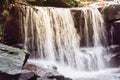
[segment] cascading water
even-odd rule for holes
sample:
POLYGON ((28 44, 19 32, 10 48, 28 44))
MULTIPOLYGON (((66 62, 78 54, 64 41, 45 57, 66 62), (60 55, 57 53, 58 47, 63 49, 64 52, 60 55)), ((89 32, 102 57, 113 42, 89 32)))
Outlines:
MULTIPOLYGON (((39 62, 42 61, 46 61, 51 63, 55 63, 60 65, 63 66, 63 65, 79 71, 79 72, 84 71, 93 71, 100 70, 105 68, 105 62, 104 58, 105 50, 103 45, 107 44, 106 43, 105 35, 104 22, 101 15, 98 10, 94 8, 90 8, 68 9, 61 8, 45 7, 35 7, 35 9, 28 6, 21 6, 23 13, 19 13, 20 17, 21 24, 20 24, 24 29, 24 39, 25 49, 26 49, 33 53, 31 56, 34 59, 39 59, 38 63, 39 62), (82 21, 78 24, 84 24, 79 26, 78 28, 75 27, 74 18, 73 20, 72 10, 80 11, 81 12, 78 17, 80 17, 82 21), (84 46, 80 46, 83 44, 84 44, 84 46)), ((60 67, 58 66, 57 66, 58 68, 60 67)))

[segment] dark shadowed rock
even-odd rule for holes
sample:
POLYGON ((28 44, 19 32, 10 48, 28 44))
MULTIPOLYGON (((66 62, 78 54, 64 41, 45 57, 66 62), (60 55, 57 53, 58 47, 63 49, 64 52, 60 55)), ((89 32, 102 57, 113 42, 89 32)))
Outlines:
POLYGON ((108 40, 107 40, 109 45, 120 45, 120 35, 118 35, 120 31, 120 5, 111 5, 109 6, 108 6, 104 8, 103 7, 102 13, 104 16, 104 18, 106 25, 107 34, 108 40))
POLYGON ((13 75, 4 73, 0 73, 0 80, 18 80, 19 74, 13 75))
POLYGON ((113 44, 120 45, 120 34, 119 36, 120 30, 120 20, 119 22, 117 21, 112 24, 113 28, 112 37, 113 35, 113 44))
POLYGON ((107 50, 114 54, 120 52, 120 45, 112 45, 108 47, 107 50))
POLYGON ((37 75, 33 72, 28 70, 22 70, 20 74, 19 80, 36 80, 37 79, 37 75))
POLYGON ((108 52, 109 52, 107 56, 109 56, 108 65, 110 67, 119 67, 120 65, 119 61, 120 63, 120 45, 112 45, 107 48, 108 52))
POLYGON ((106 28, 107 32, 108 36, 107 34, 108 40, 107 40, 110 46, 111 45, 120 45, 120 34, 119 36, 120 28, 120 19, 119 21, 111 22, 113 23, 109 22, 106 22, 106 26, 107 24, 106 28))
POLYGON ((22 31, 20 27, 19 26, 19 18, 18 14, 19 16, 18 11, 18 7, 15 6, 13 7, 9 10, 9 16, 7 17, 5 22, 4 25, 3 33, 5 34, 3 34, 4 40, 3 38, 3 43, 9 45, 15 45, 19 43, 22 43, 23 41, 22 35, 22 31))

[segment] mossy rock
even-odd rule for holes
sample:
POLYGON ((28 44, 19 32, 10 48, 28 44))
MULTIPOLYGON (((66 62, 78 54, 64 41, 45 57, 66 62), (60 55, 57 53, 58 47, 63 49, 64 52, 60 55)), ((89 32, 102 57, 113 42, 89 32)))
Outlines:
POLYGON ((21 70, 25 60, 27 54, 28 56, 29 54, 29 52, 19 49, 8 46, 1 44, 0 45, 0 71, 1 73, 12 74, 16 74, 20 73, 21 70))

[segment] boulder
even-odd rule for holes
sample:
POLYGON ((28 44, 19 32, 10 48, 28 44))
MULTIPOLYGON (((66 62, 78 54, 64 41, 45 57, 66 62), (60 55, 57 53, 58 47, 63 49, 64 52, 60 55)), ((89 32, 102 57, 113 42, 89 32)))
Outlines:
POLYGON ((113 54, 118 54, 116 53, 120 52, 120 45, 112 45, 108 47, 107 50, 113 54))
POLYGON ((112 45, 107 48, 108 52, 107 56, 108 58, 108 66, 111 67, 115 67, 115 68, 120 66, 120 62, 119 64, 120 60, 120 45, 112 45))
POLYGON ((18 80, 19 74, 17 74, 13 75, 4 73, 0 73, 0 80, 18 80))
MULTIPOLYGON (((26 66, 23 67, 24 70, 28 70, 33 72, 36 73, 35 77, 34 78, 36 77, 38 79, 32 79, 33 80, 70 80, 72 79, 66 78, 64 76, 57 72, 56 67, 55 70, 53 66, 53 69, 45 68, 43 66, 39 66, 33 63, 28 63, 24 65, 26 66)), ((26 78, 26 80, 27 80, 27 79, 26 78)))
POLYGON ((1 44, 0 45, 0 80, 17 80, 18 77, 21 72, 21 70, 24 64, 27 59, 26 60, 26 55, 29 55, 29 52, 15 48, 1 44))
POLYGON ((22 70, 21 72, 18 80, 37 80, 37 75, 33 72, 29 70, 22 70))
POLYGON ((120 5, 112 5, 108 6, 105 6, 107 7, 103 8, 102 12, 106 21, 111 22, 118 20, 120 20, 120 5))

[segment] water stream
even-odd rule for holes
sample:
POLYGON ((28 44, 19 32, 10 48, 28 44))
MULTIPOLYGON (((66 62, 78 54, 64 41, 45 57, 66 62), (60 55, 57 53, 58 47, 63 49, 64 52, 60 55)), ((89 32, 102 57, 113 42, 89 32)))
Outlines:
POLYGON ((104 57, 107 53, 105 49, 105 45, 107 45, 104 26, 104 22, 102 16, 99 11, 95 8, 71 8, 73 9, 65 8, 43 7, 35 7, 35 9, 28 6, 21 6, 23 13, 19 13, 20 17, 21 24, 20 24, 24 29, 23 28, 24 43, 25 49, 29 50, 32 53, 31 58, 29 61, 39 65, 40 64, 53 65, 57 66, 59 72, 65 76, 75 78, 72 73, 74 73, 77 77, 79 72, 79 75, 89 74, 91 73, 96 74, 96 70, 99 74, 101 69, 102 70, 103 70, 107 68, 105 64, 106 59, 104 57), (81 21, 79 23, 84 25, 80 25, 76 28, 75 24, 74 17, 72 14, 72 10, 76 11, 80 11, 79 17, 81 21))

